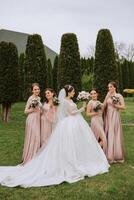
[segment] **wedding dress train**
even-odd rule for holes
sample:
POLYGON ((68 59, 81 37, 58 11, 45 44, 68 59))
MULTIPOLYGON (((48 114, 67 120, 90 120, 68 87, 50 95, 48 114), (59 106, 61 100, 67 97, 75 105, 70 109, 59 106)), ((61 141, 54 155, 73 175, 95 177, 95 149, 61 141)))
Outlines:
POLYGON ((84 110, 82 109, 84 108, 78 109, 75 103, 71 100, 64 99, 63 104, 64 111, 63 115, 63 119, 59 121, 54 129, 46 147, 41 149, 34 158, 23 166, 17 165, 19 166, 0 167, 0 184, 10 187, 14 187, 19 185, 23 187, 30 187, 45 186, 59 184, 65 182, 71 183, 82 179, 86 176, 93 176, 107 172, 108 172, 109 165, 103 151, 100 146, 96 140, 94 135, 89 126, 80 113, 84 110))

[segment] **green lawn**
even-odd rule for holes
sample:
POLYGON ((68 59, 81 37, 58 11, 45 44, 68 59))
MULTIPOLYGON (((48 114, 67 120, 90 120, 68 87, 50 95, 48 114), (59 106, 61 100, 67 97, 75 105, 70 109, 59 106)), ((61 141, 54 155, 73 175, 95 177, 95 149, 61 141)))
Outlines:
MULTIPOLYGON (((0 200, 134 200, 134 111, 134 103, 131 98, 127 98, 126 101, 127 109, 121 113, 122 121, 123 125, 124 135, 126 154, 126 160, 124 164, 115 164, 110 167, 110 172, 106 174, 100 175, 77 182, 72 184, 64 183, 60 185, 47 187, 31 188, 24 189, 19 187, 15 188, 0 187, 0 200)), ((0 165, 14 165, 18 164, 21 160, 22 151, 23 147, 24 131, 25 121, 25 116, 23 113, 24 107, 24 103, 18 103, 13 106, 10 122, 7 124, 5 124, 0 121, 0 165)))

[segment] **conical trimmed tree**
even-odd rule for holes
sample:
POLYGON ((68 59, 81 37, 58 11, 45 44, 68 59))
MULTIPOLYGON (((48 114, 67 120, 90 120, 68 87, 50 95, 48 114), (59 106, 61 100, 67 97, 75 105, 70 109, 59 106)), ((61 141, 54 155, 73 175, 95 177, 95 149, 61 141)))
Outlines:
POLYGON ((107 85, 110 81, 114 81, 118 83, 118 72, 117 65, 115 57, 115 51, 112 36, 109 29, 101 29, 98 33, 97 37, 95 55, 94 73, 93 80, 93 86, 97 88, 100 94, 100 99, 103 100, 107 92, 107 85))
POLYGON ((75 87, 76 91, 76 92, 81 90, 81 71, 80 60, 80 56, 78 44, 76 35, 72 33, 66 33, 68 34, 64 34, 61 39, 61 45, 59 58, 58 75, 58 85, 59 89, 63 87, 64 85, 69 84, 73 85, 75 87))
POLYGON ((0 102, 2 105, 2 118, 4 122, 8 122, 9 118, 11 107, 12 104, 18 101, 19 97, 19 87, 18 62, 18 54, 17 47, 14 45, 16 44, 5 42, 4 41, 0 43, 0 102))
POLYGON ((52 68, 53 80, 53 88, 56 93, 58 90, 58 56, 56 56, 54 61, 53 70, 52 68))
POLYGON ((47 67, 46 54, 45 55, 44 45, 41 36, 37 34, 32 34, 34 35, 29 35, 28 38, 26 48, 26 53, 25 51, 26 56, 25 61, 25 98, 27 98, 29 96, 30 92, 31 84, 35 82, 39 83, 41 91, 41 95, 43 98, 43 92, 44 88, 46 88, 47 67))

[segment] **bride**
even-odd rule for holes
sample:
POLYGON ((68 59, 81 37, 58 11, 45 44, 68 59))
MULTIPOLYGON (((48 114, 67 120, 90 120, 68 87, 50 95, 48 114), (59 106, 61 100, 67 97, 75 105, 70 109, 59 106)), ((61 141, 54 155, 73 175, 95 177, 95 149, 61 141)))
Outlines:
POLYGON ((67 85, 60 93, 60 100, 61 102, 57 112, 58 112, 58 117, 59 119, 54 129, 46 147, 41 149, 34 158, 27 163, 23 167, 22 165, 5 167, 0 167, 0 184, 10 187, 14 187, 19 185, 22 187, 30 187, 45 186, 59 184, 63 182, 73 183, 82 179, 86 176, 90 177, 107 172, 108 172, 109 165, 103 151, 98 143, 95 138, 88 124, 84 119, 80 113, 85 110, 85 103, 82 108, 78 109, 75 103, 70 99, 74 96, 75 92, 74 87, 67 85))

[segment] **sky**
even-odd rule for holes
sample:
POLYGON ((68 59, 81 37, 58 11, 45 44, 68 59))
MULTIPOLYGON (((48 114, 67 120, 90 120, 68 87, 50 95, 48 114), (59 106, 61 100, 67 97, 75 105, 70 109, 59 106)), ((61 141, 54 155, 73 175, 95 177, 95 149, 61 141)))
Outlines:
POLYGON ((41 35, 43 40, 44 44, 58 53, 60 50, 61 38, 64 33, 75 33, 77 36, 80 52, 81 56, 88 56, 89 52, 90 46, 95 45, 97 34, 100 29, 106 28, 110 29, 112 35, 115 42, 122 42, 128 44, 134 44, 134 0, 20 0, 0 0, 0 29, 5 29, 32 34, 37 33, 41 35))

